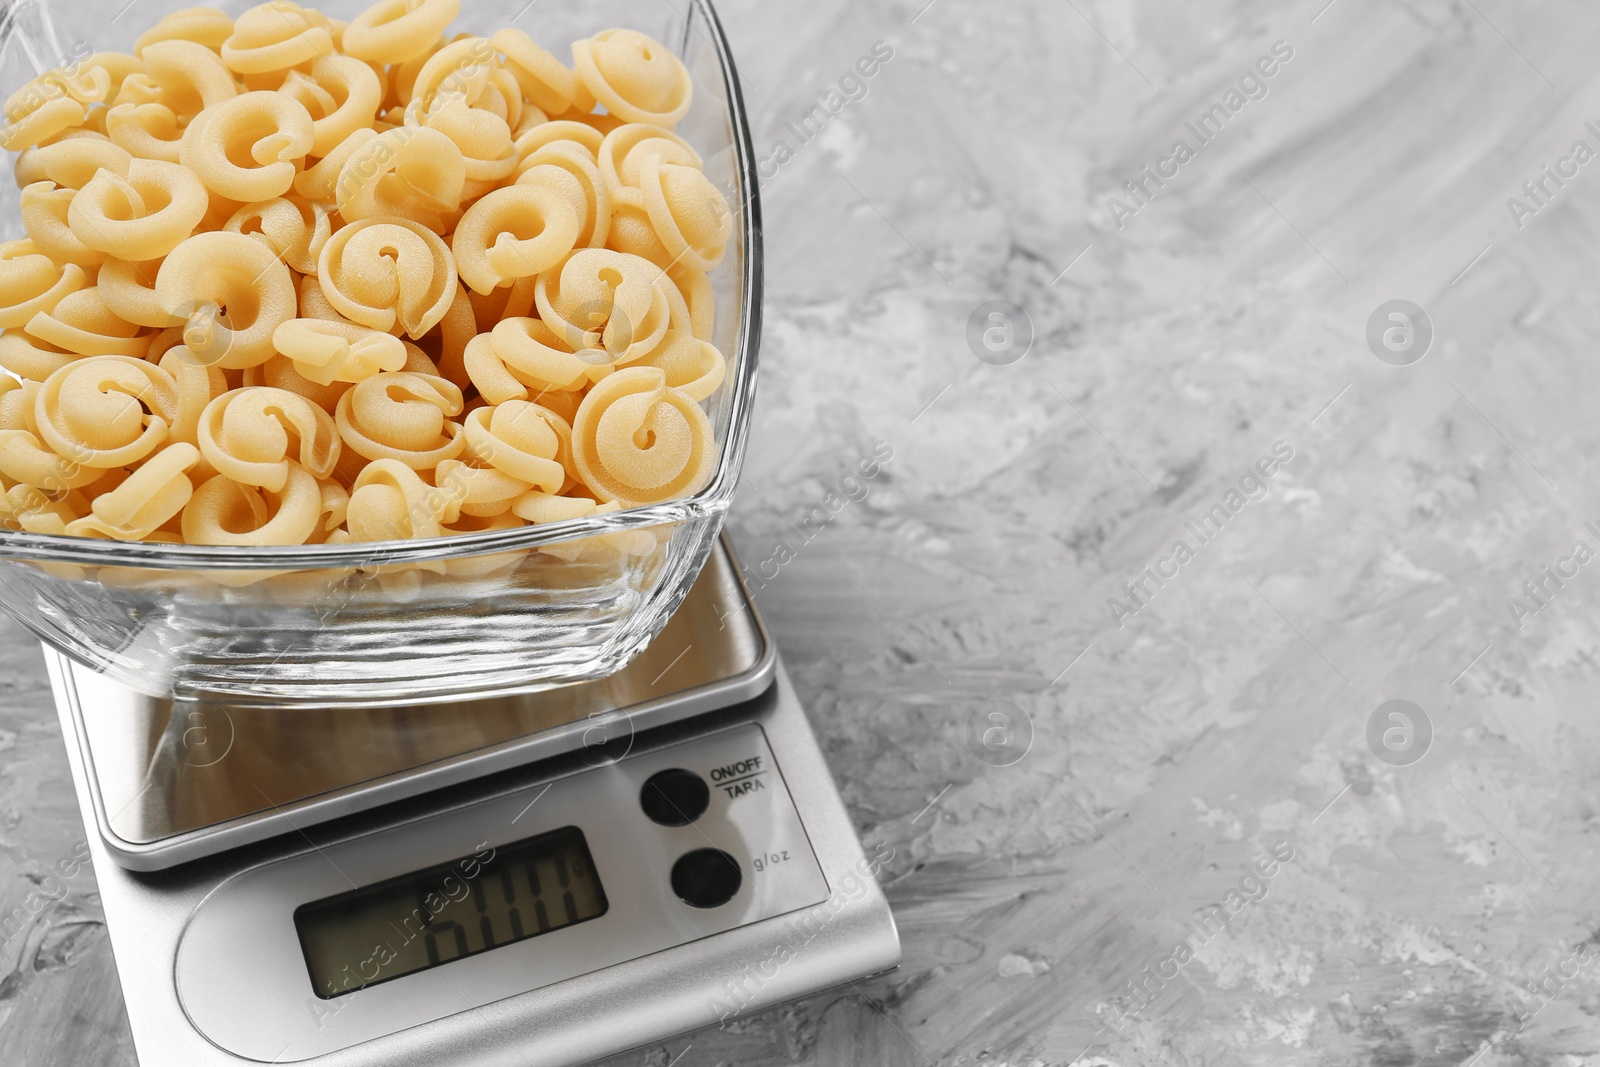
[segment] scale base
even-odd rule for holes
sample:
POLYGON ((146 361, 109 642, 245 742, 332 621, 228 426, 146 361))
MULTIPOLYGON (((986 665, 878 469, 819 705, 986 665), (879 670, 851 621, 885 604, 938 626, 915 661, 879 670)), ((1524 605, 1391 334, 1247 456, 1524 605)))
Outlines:
MULTIPOLYGON (((192 828, 178 837, 182 862, 173 862, 171 842, 156 841, 157 870, 131 870, 151 854, 113 833, 117 812, 107 813, 84 721, 80 669, 55 654, 47 655, 74 780, 138 1057, 143 1067, 232 1067, 261 1062, 303 1063, 318 1067, 571 1067, 721 1023, 897 966, 901 952, 894 920, 876 877, 886 856, 864 854, 799 701, 753 612, 736 600, 720 617, 748 614, 754 637, 737 663, 688 706, 659 693, 641 716, 628 715, 627 754, 619 763, 595 767, 593 751, 565 744, 541 747, 538 735, 475 753, 462 753, 395 779, 353 786, 360 803, 348 808, 311 795, 289 810, 267 809, 230 822, 192 828), (407 837, 436 820, 504 805, 525 793, 583 778, 613 781, 636 759, 644 767, 668 748, 683 751, 716 746, 720 735, 758 726, 798 821, 799 844, 808 845, 821 879, 803 906, 765 910, 722 930, 677 924, 676 943, 509 995, 474 993, 469 964, 531 945, 587 960, 582 939, 559 948, 558 938, 601 927, 606 918, 451 963, 419 976, 456 974, 461 1009, 422 1022, 403 1014, 376 1036, 357 1041, 302 1035, 262 1054, 229 1052, 201 1022, 194 991, 180 989, 184 940, 226 888, 262 869, 310 855, 365 849, 385 834, 407 837)), ((208 956, 225 961, 234 982, 257 982, 261 963, 214 950, 225 940, 207 936, 208 956)), ((737 572, 719 552, 709 573, 711 596, 737 595, 737 572)), ((590 836, 640 815, 607 807, 590 836)), ((413 981, 409 976, 353 995, 370 998, 413 981)), ((550 735, 571 738, 592 712, 550 735)), ((622 896, 632 880, 602 873, 622 896)))

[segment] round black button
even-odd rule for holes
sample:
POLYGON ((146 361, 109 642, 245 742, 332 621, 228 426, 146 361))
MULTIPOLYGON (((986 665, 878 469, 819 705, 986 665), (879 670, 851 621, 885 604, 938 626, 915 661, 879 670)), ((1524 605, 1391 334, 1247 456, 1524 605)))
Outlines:
POLYGON ((710 797, 709 785, 699 775, 683 769, 669 769, 657 773, 647 780, 641 790, 640 803, 646 815, 653 821, 664 826, 677 827, 687 826, 705 813, 709 805, 710 797))
POLYGON ((743 876, 737 859, 720 849, 702 848, 685 854, 674 865, 671 875, 671 884, 674 892, 684 903, 697 908, 713 908, 725 904, 735 896, 741 886, 743 876))

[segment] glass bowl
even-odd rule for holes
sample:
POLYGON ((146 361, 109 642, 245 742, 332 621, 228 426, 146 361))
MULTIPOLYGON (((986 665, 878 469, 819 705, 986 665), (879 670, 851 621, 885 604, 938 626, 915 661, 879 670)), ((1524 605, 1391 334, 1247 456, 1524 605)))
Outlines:
MULTIPOLYGON (((677 129, 698 151, 735 212, 734 236, 721 266, 712 275, 717 308, 714 341, 729 360, 727 379, 707 404, 721 456, 709 485, 691 498, 564 522, 427 540, 252 549, 125 543, 0 531, 0 605, 45 642, 136 691, 182 699, 221 699, 233 704, 367 705, 445 701, 459 696, 530 691, 610 675, 628 663, 659 632, 689 591, 718 536, 737 483, 754 394, 760 326, 762 252, 754 154, 734 62, 710 0, 512 0, 468 0, 451 31, 483 34, 514 24, 560 56, 572 41, 613 25, 641 30, 677 51, 696 80, 692 108, 677 129)), ((41 72, 91 51, 128 51, 142 30, 193 0, 11 0, 0 24, 0 93, 8 95, 41 72)), ((18 189, 10 178, 0 183, 0 240, 22 238, 18 189)), ((335 18, 351 19, 368 0, 328 0, 314 5, 335 18)), ((214 5, 236 16, 251 4, 224 0, 214 5)))

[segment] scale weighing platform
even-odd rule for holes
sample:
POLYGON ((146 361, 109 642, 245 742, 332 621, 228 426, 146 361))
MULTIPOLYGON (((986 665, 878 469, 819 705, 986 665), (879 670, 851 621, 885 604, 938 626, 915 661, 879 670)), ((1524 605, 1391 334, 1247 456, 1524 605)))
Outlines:
POLYGON ((321 1067, 569 1067, 623 1051, 895 967, 901 953, 893 919, 794 693, 724 543, 662 634, 628 667, 611 677, 530 695, 382 709, 235 709, 139 696, 49 649, 45 651, 137 1052, 143 1067, 217 1067, 250 1063, 306 1063, 321 1067))

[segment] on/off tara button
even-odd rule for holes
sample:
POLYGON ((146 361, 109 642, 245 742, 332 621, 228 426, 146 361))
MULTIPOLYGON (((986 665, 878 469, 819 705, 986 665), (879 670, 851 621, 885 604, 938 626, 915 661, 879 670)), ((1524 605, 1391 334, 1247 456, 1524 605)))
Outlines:
POLYGON ((640 802, 644 813, 655 823, 670 827, 687 826, 704 814, 710 803, 710 788, 702 777, 688 770, 674 768, 661 771, 650 777, 641 789, 640 802))

